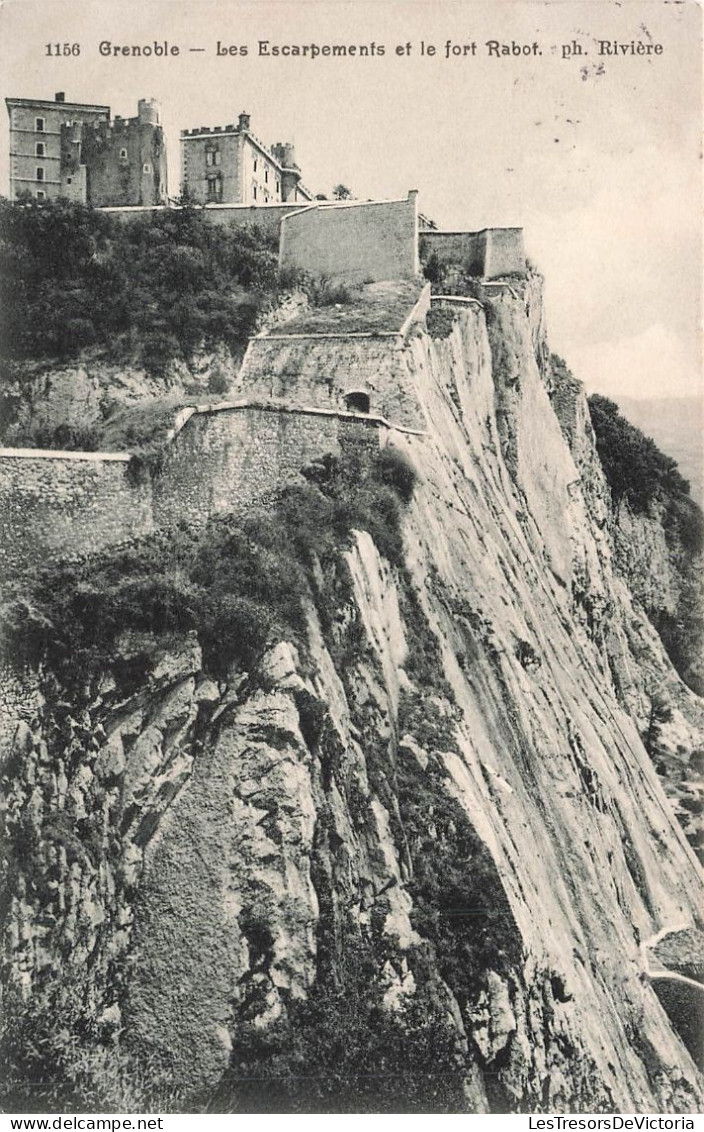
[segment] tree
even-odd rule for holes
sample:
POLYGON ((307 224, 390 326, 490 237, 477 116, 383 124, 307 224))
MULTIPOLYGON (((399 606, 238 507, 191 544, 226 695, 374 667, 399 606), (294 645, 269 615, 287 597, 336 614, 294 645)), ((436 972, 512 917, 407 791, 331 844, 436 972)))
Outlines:
POLYGON ((347 200, 352 198, 352 191, 345 185, 340 183, 335 186, 333 190, 333 197, 337 200, 347 200))

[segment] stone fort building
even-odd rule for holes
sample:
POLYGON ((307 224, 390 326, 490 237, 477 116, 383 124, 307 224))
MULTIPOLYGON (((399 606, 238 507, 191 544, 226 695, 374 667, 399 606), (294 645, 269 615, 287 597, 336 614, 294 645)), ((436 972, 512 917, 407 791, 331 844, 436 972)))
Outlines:
POLYGON ((10 122, 10 200, 26 193, 39 200, 63 197, 96 207, 161 205, 167 203, 167 177, 166 148, 158 103, 150 99, 139 100, 137 117, 125 119, 119 116, 111 119, 110 106, 66 102, 64 92, 58 92, 53 100, 6 98, 10 122))
POLYGON ((182 166, 182 186, 196 203, 263 205, 294 202, 308 203, 314 195, 301 183, 301 172, 296 162, 293 144, 280 142, 268 148, 250 131, 250 114, 240 113, 237 124, 181 130, 182 166))

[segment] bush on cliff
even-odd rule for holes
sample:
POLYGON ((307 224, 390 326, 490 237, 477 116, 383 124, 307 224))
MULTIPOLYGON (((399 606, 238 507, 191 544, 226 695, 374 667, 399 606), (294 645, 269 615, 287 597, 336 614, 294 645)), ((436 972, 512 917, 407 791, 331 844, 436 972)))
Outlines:
POLYGON ((626 499, 636 513, 647 511, 650 503, 661 493, 670 496, 689 495, 689 485, 679 472, 676 461, 659 451, 654 441, 628 422, 620 413, 616 403, 596 393, 589 398, 590 415, 596 438, 597 451, 615 502, 626 499))
POLYGON ((704 640, 704 606, 702 601, 699 559, 704 545, 704 515, 689 494, 689 484, 678 471, 676 461, 662 453, 653 441, 624 418, 613 401, 594 394, 589 400, 590 414, 596 437, 597 450, 616 506, 624 502, 637 514, 651 514, 662 525, 672 562, 678 572, 680 589, 676 611, 646 603, 646 611, 659 633, 671 660, 684 681, 698 694, 704 694, 704 681, 701 668, 702 644, 704 640))
POLYGON ((279 293, 276 240, 257 228, 214 227, 198 209, 167 210, 123 219, 67 201, 14 203, 0 198, 0 352, 5 359, 71 358, 87 347, 137 362, 159 376, 172 359, 189 360, 196 347, 224 342, 235 352, 242 349, 254 327, 259 311, 279 293))
POLYGON ((296 636, 305 623, 305 602, 311 594, 319 596, 321 617, 329 616, 319 577, 340 568, 340 551, 355 528, 369 531, 386 559, 398 565, 402 558, 401 510, 412 494, 415 473, 402 456, 364 451, 328 458, 309 471, 310 482, 284 486, 276 498, 241 517, 228 514, 216 516, 200 534, 184 526, 141 539, 130 546, 81 561, 51 567, 39 573, 32 594, 19 596, 4 609, 5 647, 30 660, 48 651, 51 662, 68 680, 83 679, 115 664, 120 634, 129 629, 157 633, 196 631, 203 650, 206 668, 223 675, 232 663, 249 668, 273 635, 296 636))
POLYGON ((384 986, 379 969, 379 955, 393 956, 394 948, 378 929, 371 940, 365 940, 358 926, 349 925, 340 932, 339 955, 334 974, 317 980, 304 1002, 290 1001, 286 1016, 265 1032, 245 1028, 233 1048, 231 1067, 224 1075, 213 1098, 208 1098, 208 1112, 349 1113, 458 1113, 466 1110, 465 1073, 458 1035, 429 958, 420 947, 402 957, 416 968, 417 993, 408 996, 399 1010, 389 1010, 383 1003, 384 986))

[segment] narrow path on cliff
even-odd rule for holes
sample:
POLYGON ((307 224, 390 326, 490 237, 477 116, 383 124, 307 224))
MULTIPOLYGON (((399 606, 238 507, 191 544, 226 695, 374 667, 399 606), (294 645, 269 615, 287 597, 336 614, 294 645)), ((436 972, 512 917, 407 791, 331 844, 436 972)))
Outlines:
POLYGON ((692 923, 684 923, 664 928, 640 944, 644 973, 649 979, 662 1007, 700 1070, 704 1068, 704 983, 666 968, 659 961, 657 966, 651 965, 649 952, 666 937, 693 928, 692 923))

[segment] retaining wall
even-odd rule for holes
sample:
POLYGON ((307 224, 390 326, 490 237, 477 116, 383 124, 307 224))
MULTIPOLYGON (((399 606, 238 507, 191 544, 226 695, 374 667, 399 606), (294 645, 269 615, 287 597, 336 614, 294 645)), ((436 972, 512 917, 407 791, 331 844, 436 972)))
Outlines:
POLYGON ((237 380, 242 396, 264 400, 276 399, 296 409, 311 405, 331 411, 343 410, 349 393, 364 392, 369 398, 369 412, 412 429, 424 429, 425 421, 409 366, 409 354, 404 348, 401 336, 295 337, 271 335, 251 340, 237 380))
POLYGON ((422 230, 419 235, 421 255, 424 260, 433 253, 442 265, 460 266, 470 275, 489 279, 516 272, 523 273, 527 269, 522 228, 493 228, 474 232, 448 232, 436 230, 422 230))
POLYGON ((166 527, 181 519, 203 526, 211 515, 223 511, 241 511, 287 482, 297 479, 303 465, 328 452, 339 453, 341 445, 350 442, 379 443, 379 434, 390 427, 382 420, 314 409, 291 411, 281 406, 226 405, 192 411, 166 450, 162 473, 153 477, 145 470, 140 478, 130 472, 128 455, 0 449, 0 573, 11 574, 64 557, 92 553, 166 527))
POLYGON ((418 244, 417 191, 412 190, 406 199, 397 201, 317 203, 284 217, 281 224, 279 257, 281 269, 298 268, 315 275, 357 283, 414 278, 419 272, 418 244))
MULTIPOLYGON (((271 235, 279 236, 280 222, 285 215, 301 210, 301 201, 271 205, 219 204, 210 204, 198 210, 206 221, 216 226, 233 225, 237 227, 258 226, 271 235)), ((137 215, 154 212, 166 211, 166 207, 109 207, 100 210, 115 216, 120 220, 127 220, 137 215)))
POLYGON ((0 573, 11 573, 32 565, 41 565, 64 553, 92 553, 121 540, 146 534, 153 529, 151 486, 133 484, 127 474, 129 457, 84 453, 2 449, 0 453, 0 573))

